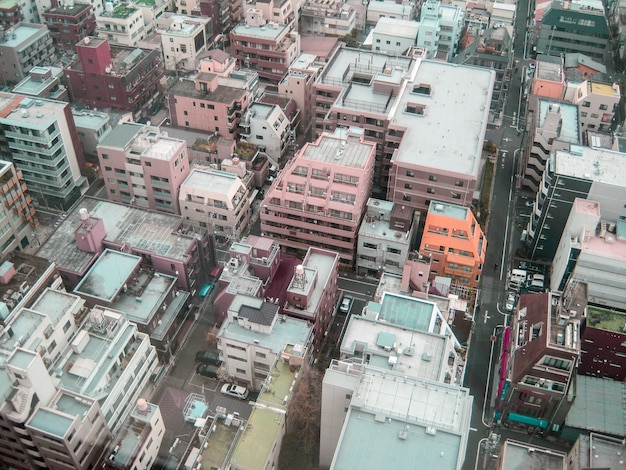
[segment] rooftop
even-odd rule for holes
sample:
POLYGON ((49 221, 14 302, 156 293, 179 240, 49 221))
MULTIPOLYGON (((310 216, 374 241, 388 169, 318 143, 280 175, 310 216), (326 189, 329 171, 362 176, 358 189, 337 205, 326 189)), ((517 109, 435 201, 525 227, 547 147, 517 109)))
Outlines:
POLYGON ((236 442, 237 436, 244 430, 240 420, 228 421, 232 424, 226 424, 225 418, 216 417, 209 429, 206 441, 206 448, 203 449, 200 462, 203 468, 211 469, 212 468, 225 468, 228 456, 232 447, 236 442))
POLYGON ((428 211, 429 214, 434 214, 459 220, 467 220, 469 209, 465 207, 453 204, 437 201, 431 201, 428 211))
POLYGON ((123 123, 114 127, 100 143, 101 147, 123 148, 130 154, 138 158, 143 157, 158 160, 168 161, 177 155, 182 146, 186 144, 184 140, 170 137, 165 133, 162 133, 158 127, 131 123, 123 123))
POLYGON ((606 149, 584 147, 580 146, 571 146, 570 151, 557 150, 553 156, 555 164, 553 168, 556 173, 560 175, 589 180, 608 185, 623 187, 624 183, 622 175, 626 174, 626 154, 606 149))
POLYGON ((59 268, 79 273, 84 272, 96 257, 93 253, 85 252, 77 248, 73 233, 79 225, 79 208, 86 208, 91 216, 103 220, 106 232, 105 242, 121 245, 126 244, 155 254, 167 258, 186 262, 188 252, 195 243, 194 237, 176 233, 180 223, 180 217, 163 213, 155 212, 89 197, 85 197, 69 212, 64 220, 41 247, 37 254, 56 263, 59 268))
POLYGON ((97 299, 109 304, 119 292, 130 277, 133 272, 137 270, 141 262, 141 257, 108 249, 106 249, 98 258, 74 290, 75 294, 84 295, 97 299))
POLYGON ((12 48, 17 48, 19 51, 23 49, 43 35, 49 35, 48 29, 46 25, 42 25, 27 23, 18 23, 10 28, 10 32, 6 31, 3 36, 0 36, 0 46, 12 48))
POLYGON ((182 81, 178 81, 171 87, 167 90, 167 94, 176 95, 230 105, 230 104, 243 99, 247 91, 245 89, 238 87, 233 87, 222 85, 218 85, 213 91, 196 89, 195 81, 191 79, 183 79, 182 81))
POLYGON ((375 143, 367 142, 362 140, 362 135, 355 133, 356 129, 349 130, 338 128, 333 134, 325 133, 321 135, 317 142, 313 143, 307 143, 298 157, 299 158, 305 158, 314 161, 349 167, 362 169, 366 167, 369 158, 374 152, 375 143))
POLYGON ((187 194, 215 199, 232 199, 237 190, 241 188, 242 184, 241 180, 235 175, 227 172, 209 169, 209 170, 193 168, 180 187, 180 196, 185 198, 187 194))
POLYGON ((487 124, 495 72, 485 68, 422 60, 399 96, 392 112, 392 126, 406 128, 405 134, 399 149, 392 160, 397 162, 477 177, 479 169, 484 136, 487 124), (408 110, 416 107, 424 106, 422 115, 408 110), (425 85, 429 87, 429 94, 415 91, 425 85))
MULTIPOLYGON (((28 75, 13 88, 13 92, 31 96, 40 94, 54 83, 59 82, 59 78, 63 76, 63 69, 58 67, 33 67, 30 71, 28 75), (44 76, 49 69, 50 73, 50 76, 43 80, 39 80, 33 77, 33 71, 44 76)), ((60 87, 59 91, 51 97, 55 98, 64 91, 64 87, 60 87)))
POLYGON ((413 468, 417 461, 424 468, 451 469, 460 468, 465 456, 472 400, 468 389, 422 380, 389 376, 382 372, 369 371, 364 373, 358 386, 353 395, 340 440, 331 468, 344 470, 392 468, 413 468))
POLYGON ((89 129, 98 130, 110 120, 109 115, 105 113, 97 112, 91 112, 79 111, 72 109, 72 115, 74 119, 75 124, 77 128, 85 128, 89 129))
POLYGON ((576 397, 565 420, 565 426, 578 429, 616 436, 626 436, 626 383, 613 380, 582 375, 576 375, 576 397))
POLYGON ((564 470, 566 467, 566 460, 567 454, 559 451, 538 447, 534 444, 531 446, 525 443, 507 439, 503 445, 500 454, 500 458, 502 463, 501 470, 564 470))
POLYGON ((169 26, 162 34, 165 36, 189 36, 195 34, 196 31, 203 29, 210 20, 209 18, 199 17, 193 17, 182 15, 173 15, 169 18, 171 22, 169 26))
POLYGON ((0 122, 10 126, 25 127, 43 131, 55 123, 60 118, 67 103, 58 101, 27 97, 10 93, 0 93, 0 122))
POLYGON ((616 83, 615 85, 596 82, 590 81, 588 83, 588 94, 597 94, 601 95, 614 97, 619 98, 620 96, 619 86, 616 83))
POLYGON ((271 22, 264 26, 253 26, 246 24, 238 24, 233 29, 231 33, 240 36, 245 36, 253 38, 262 39, 277 40, 289 26, 272 22, 271 22))
POLYGON ((578 106, 573 104, 542 99, 538 100, 539 113, 538 126, 546 130, 550 130, 558 133, 558 140, 572 144, 577 144, 580 142, 579 133, 580 124, 578 118, 578 106), (559 115, 560 119, 555 119, 547 120, 548 112, 554 113, 559 115), (548 129, 548 125, 558 127, 548 129))
POLYGON ((563 83, 563 67, 561 61, 557 62, 553 62, 545 60, 537 60, 536 62, 535 79, 563 83))
POLYGON ((406 20, 395 18, 385 17, 381 17, 376 24, 372 32, 375 34, 381 34, 401 37, 415 39, 417 36, 419 28, 419 22, 410 20, 406 20))
POLYGON ((595 305, 587 305, 586 322, 587 327, 623 334, 624 332, 624 325, 626 325, 626 312, 616 310, 595 305))

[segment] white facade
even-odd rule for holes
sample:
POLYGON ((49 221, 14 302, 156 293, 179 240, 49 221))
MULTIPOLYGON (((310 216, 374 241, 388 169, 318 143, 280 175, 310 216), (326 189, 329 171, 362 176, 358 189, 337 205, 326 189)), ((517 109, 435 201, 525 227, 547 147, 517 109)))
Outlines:
POLYGON ((303 6, 300 19, 300 33, 305 34, 314 34, 323 35, 330 34, 340 36, 350 35, 356 25, 356 13, 352 7, 341 0, 333 0, 330 3, 324 0, 308 0, 303 6))
POLYGON ((439 0, 429 0, 423 4, 420 19, 420 29, 418 37, 417 45, 427 50, 428 52, 427 58, 437 57, 450 61, 456 52, 464 24, 464 10, 458 7, 450 5, 442 5, 439 0))
POLYGON ((240 125, 242 129, 241 137, 247 141, 258 146, 259 150, 263 151, 276 161, 280 160, 286 154, 288 141, 294 137, 290 130, 290 123, 288 118, 278 105, 266 104, 257 102, 251 105, 248 109, 240 125))
POLYGON ((382 17, 370 33, 372 51, 388 52, 400 54, 405 54, 408 49, 416 44, 420 22, 382 17))
POLYGON ((366 23, 369 25, 373 25, 377 23, 380 18, 386 17, 395 19, 412 20, 415 16, 415 3, 407 1, 397 2, 395 1, 383 0, 381 1, 370 1, 367 5, 367 10, 366 23))
POLYGON ((104 12, 96 16, 96 34, 101 38, 105 38, 113 45, 123 45, 136 47, 139 41, 145 39, 148 34, 143 9, 134 7, 132 5, 123 3, 115 5, 111 2, 106 2, 104 12))
POLYGON ((194 71, 196 67, 198 55, 207 50, 207 45, 211 40, 211 22, 210 18, 204 17, 188 17, 181 15, 172 15, 170 18, 170 23, 166 30, 161 33, 162 50, 163 50, 165 68, 168 70, 177 70, 194 71))
POLYGON ((588 130, 609 133, 620 100, 620 86, 616 83, 611 85, 602 83, 598 83, 587 80, 578 85, 568 86, 565 93, 565 99, 579 106, 579 119, 582 132, 588 130))

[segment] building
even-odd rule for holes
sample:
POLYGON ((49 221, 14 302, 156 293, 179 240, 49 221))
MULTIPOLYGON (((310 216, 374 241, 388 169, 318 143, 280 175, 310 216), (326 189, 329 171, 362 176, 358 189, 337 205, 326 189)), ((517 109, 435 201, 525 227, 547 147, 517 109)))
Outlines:
POLYGON ((210 169, 194 168, 180 186, 179 199, 180 212, 183 217, 185 225, 189 225, 201 231, 208 231, 210 235, 214 237, 218 243, 226 243, 240 240, 250 221, 250 202, 248 189, 237 175, 227 172, 210 169))
POLYGON ((578 107, 572 104, 544 99, 531 99, 528 104, 527 124, 526 128, 529 133, 529 137, 526 141, 525 148, 519 162, 519 168, 523 169, 522 185, 534 192, 538 191, 547 162, 551 155, 557 150, 569 150, 571 145, 579 145, 581 142, 578 107))
POLYGON ((499 2, 495 1, 493 5, 490 20, 491 26, 496 27, 497 24, 503 26, 505 25, 514 26, 515 17, 516 13, 516 5, 504 2, 499 2))
POLYGON ((303 0, 293 1, 278 1, 271 0, 267 1, 256 1, 250 3, 250 7, 245 12, 245 18, 246 22, 250 21, 259 21, 263 19, 280 24, 293 26, 297 31, 298 27, 298 20, 296 17, 296 11, 300 15, 305 3, 303 0))
POLYGON ((576 0, 572 1, 558 0, 552 0, 544 10, 540 23, 535 31, 535 43, 534 50, 538 53, 556 56, 568 53, 582 53, 603 63, 609 53, 609 26, 603 4, 600 0, 584 1, 576 0))
POLYGON ((322 410, 320 456, 320 465, 332 469, 354 468, 365 469, 385 468, 392 460, 397 468, 409 468, 419 461, 429 468, 448 469, 461 469, 465 458, 473 399, 468 389, 427 379, 417 378, 365 366, 358 361, 333 361, 325 373, 322 392, 322 410))
POLYGON ((16 169, 20 170, 31 196, 47 207, 59 208, 66 211, 72 205, 86 188, 87 179, 81 175, 81 169, 84 164, 82 150, 78 144, 77 134, 69 104, 61 101, 39 99, 8 93, 0 93, 0 144, 11 159, 16 169))
POLYGON ((156 368, 156 355, 146 336, 136 331, 136 327, 118 314, 98 308, 88 313, 79 297, 55 289, 46 289, 29 308, 19 310, 3 328, 1 337, 4 367, 0 379, 4 389, 0 411, 0 420, 3 425, 1 459, 18 468, 66 468, 87 469, 95 466, 111 436, 117 432, 156 368))
POLYGON ((521 294, 511 325, 504 328, 498 364, 498 384, 496 394, 496 408, 495 419, 511 426, 534 427, 543 432, 558 432, 565 422, 576 388, 576 372, 581 350, 580 335, 585 306, 584 293, 579 293, 580 289, 573 288, 562 296, 554 293, 521 294))
POLYGON ((297 318, 303 319, 313 324, 312 336, 315 355, 319 352, 326 332, 332 319, 338 300, 338 272, 340 260, 339 255, 334 252, 313 247, 310 247, 307 252, 301 265, 297 265, 286 291, 286 301, 282 307, 282 313, 297 318))
POLYGON ((573 205, 576 198, 593 200, 600 203, 602 220, 611 221, 621 220, 626 215, 622 200, 626 200, 626 190, 620 177, 626 161, 622 153, 606 149, 572 146, 569 151, 557 150, 548 160, 531 213, 527 228, 527 242, 530 256, 535 259, 553 260, 573 205))
POLYGON ((69 101, 68 93, 65 86, 61 81, 63 77, 63 70, 57 67, 46 67, 36 66, 31 69, 25 78, 12 88, 12 92, 17 94, 24 95, 34 98, 43 98, 61 101, 69 101))
MULTIPOLYGON (((160 34, 161 38, 165 69, 172 71, 176 70, 191 71, 195 71, 199 55, 207 50, 212 42, 213 33, 211 29, 211 22, 210 18, 202 17, 191 17, 172 14, 168 19, 169 26, 160 34)), ((166 13, 164 17, 171 14, 166 13)))
POLYGON ((303 53, 292 63, 289 69, 278 85, 278 94, 293 99, 300 114, 298 134, 303 135, 307 135, 313 125, 311 111, 312 91, 314 83, 320 68, 319 66, 315 65, 315 56, 303 53))
POLYGON ((591 80, 586 80, 577 86, 568 87, 565 95, 565 99, 578 105, 580 111, 579 116, 581 131, 590 130, 595 132, 610 133, 619 123, 615 122, 616 114, 620 100, 620 88, 618 83, 609 84, 598 82, 591 80))
POLYGON ((464 25, 464 13, 463 9, 453 5, 442 4, 440 0, 426 0, 422 6, 420 14, 420 24, 417 39, 417 46, 423 48, 427 51, 427 59, 437 58, 445 61, 449 61, 453 58, 457 51, 459 42, 464 25))
POLYGON ((564 58, 564 65, 566 73, 573 71, 580 73, 583 80, 586 80, 597 74, 606 74, 607 70, 605 65, 592 59, 584 54, 578 53, 567 53, 564 58))
POLYGON ((489 68, 495 71, 495 75, 490 108, 490 123, 497 126, 502 125, 505 98, 507 94, 513 66, 513 39, 510 27, 497 26, 482 30, 473 38, 473 42, 463 49, 454 59, 455 63, 489 68))
POLYGON ((194 294, 208 279, 208 275, 214 264, 211 260, 215 258, 208 238, 205 234, 189 233, 182 228, 180 217, 171 214, 148 211, 138 207, 85 197, 67 216, 38 251, 38 256, 45 257, 56 263, 57 268, 66 286, 73 289, 79 282, 106 248, 143 257, 144 264, 156 272, 166 274, 177 278, 179 288, 194 294), (85 229, 85 223, 91 226, 90 230, 85 229))
POLYGON ((292 24, 283 24, 272 22, 266 22, 258 12, 253 15, 246 15, 246 24, 240 24, 234 27, 230 33, 231 53, 244 67, 249 68, 257 72, 259 76, 275 84, 279 82, 288 70, 290 64, 300 53, 300 34, 292 28, 292 24))
POLYGON ((416 18, 416 6, 414 2, 407 0, 403 0, 399 2, 388 0, 384 0, 380 1, 375 1, 366 3, 365 20, 365 28, 376 25, 381 18, 386 17, 410 21, 416 18))
POLYGON ((338 129, 334 134, 324 134, 314 143, 307 143, 296 157, 291 159, 266 193, 260 217, 262 234, 274 239, 286 250, 304 251, 312 245, 335 251, 339 254, 341 264, 351 266, 355 263, 358 228, 365 213, 373 176, 375 144, 366 141, 361 129, 338 129))
POLYGON ((25 182, 21 171, 10 162, 0 160, 0 200, 5 203, 0 206, 0 226, 0 256, 4 257, 8 253, 18 249, 23 249, 32 244, 38 242, 34 230, 39 224, 35 208, 25 182))
POLYGON ((56 59, 56 52, 50 32, 45 25, 30 23, 17 23, 0 34, 0 66, 1 76, 4 83, 13 84, 20 82, 34 66, 51 65, 56 59))
POLYGON ((371 46, 372 50, 391 53, 404 54, 412 47, 416 45, 420 23, 412 20, 405 20, 386 17, 381 17, 371 31, 365 43, 371 46))
POLYGON ((621 309, 626 301, 624 290, 626 286, 626 278, 620 274, 626 266, 626 225, 624 220, 608 220, 603 218, 602 209, 598 201, 576 198, 573 204, 553 259, 551 282, 551 287, 563 289, 569 283, 583 282, 587 285, 589 301, 597 305, 617 309, 621 309))
POLYGON ((542 468, 552 470, 564 470, 567 466, 567 454, 563 452, 535 445, 510 439, 506 440, 497 451, 498 453, 492 457, 497 460, 495 467, 498 470, 514 470, 522 465, 527 468, 542 468))
POLYGON ((112 130, 110 118, 108 113, 87 110, 83 111, 72 109, 72 114, 77 131, 78 137, 80 143, 86 160, 92 163, 98 162, 97 147, 102 141, 112 130))
POLYGON ((295 140, 295 132, 291 132, 290 121, 281 107, 275 104, 268 104, 259 102, 255 102, 250 105, 243 118, 240 123, 241 131, 241 138, 257 146, 260 151, 264 152, 277 163, 285 157, 288 150, 288 144, 295 140))
POLYGON ((601 467, 608 468, 617 468, 624 463, 622 455, 624 448, 624 444, 622 439, 618 439, 592 432, 588 435, 581 434, 569 453, 570 460, 573 460, 573 468, 577 470, 585 468, 601 467))
POLYGON ((225 372, 238 383, 245 383, 251 390, 260 391, 265 386, 271 388, 272 379, 268 377, 276 362, 282 360, 283 353, 290 352, 290 364, 300 366, 309 361, 312 326, 305 320, 278 315, 279 306, 259 298, 237 294, 228 310, 228 317, 221 326, 218 335, 218 347, 225 372))
POLYGON ((351 34, 356 27, 356 13, 350 5, 342 0, 334 0, 329 3, 325 1, 315 0, 308 0, 303 5, 299 21, 299 31, 303 34, 323 35, 330 34, 340 36, 347 36, 351 34))
POLYGON ((149 403, 143 398, 138 398, 136 406, 118 434, 113 439, 109 447, 110 451, 103 465, 103 470, 125 470, 130 469, 149 470, 156 461, 161 443, 164 437, 165 426, 158 405, 149 403))
POLYGON ((356 263, 357 272, 366 275, 379 275, 381 271, 398 274, 402 273, 416 236, 419 217, 412 208, 377 199, 369 198, 367 205, 367 212, 359 228, 356 263))
POLYGON ((138 41, 143 40, 148 34, 146 26, 147 22, 144 16, 144 10, 133 3, 124 2, 115 4, 112 2, 105 3, 105 10, 97 15, 96 20, 96 32, 98 37, 102 40, 107 40, 109 44, 132 47, 137 47, 138 41))
POLYGON ((112 201, 134 204, 140 207, 180 214, 179 197, 180 186, 191 171, 186 141, 169 137, 157 127, 128 123, 123 123, 113 128, 97 147, 98 157, 108 197, 112 201))
POLYGON ((110 108, 132 112, 135 121, 150 114, 149 110, 161 95, 159 83, 163 75, 161 52, 157 50, 147 51, 137 48, 122 46, 110 46, 107 39, 86 37, 76 45, 77 59, 65 69, 65 77, 72 100, 81 102, 91 108, 110 108))
MULTIPOLYGON (((524 77, 525 81, 531 83, 525 87, 523 91, 529 91, 531 95, 556 100, 564 100, 565 92, 567 86, 562 57, 554 57, 543 54, 540 54, 535 61, 535 71, 526 71, 530 74, 530 78, 524 77)), ((524 119, 521 115, 519 119, 524 119)))
POLYGON ((166 91, 166 102, 172 126, 181 128, 198 130, 231 139, 237 139, 240 132, 239 126, 242 116, 253 99, 255 88, 258 84, 258 80, 237 79, 229 80, 231 75, 235 74, 236 60, 222 51, 218 50, 208 51, 207 56, 201 58, 199 64, 199 72, 195 77, 188 79, 181 79, 166 91))
POLYGON ((19 0, 11 0, 0 4, 0 29, 5 30, 18 23, 25 21, 24 15, 19 0))
POLYGON ((60 49, 64 49, 73 53, 74 51, 74 46, 84 38, 94 35, 96 28, 96 18, 91 4, 87 3, 74 3, 74 0, 70 0, 69 2, 61 3, 54 1, 49 9, 42 13, 43 21, 49 29, 54 45, 60 49))
POLYGON ((430 278, 431 283, 438 276, 451 278, 452 282, 468 288, 477 288, 484 268, 487 245, 487 240, 473 213, 469 208, 437 201, 431 201, 425 221, 425 225, 419 251, 432 259, 430 278))
POLYGON ((390 162, 387 200, 427 212, 431 199, 445 203, 469 207, 476 191, 485 132, 488 122, 495 72, 481 68, 462 66, 433 61, 422 61, 394 103, 395 113, 388 129, 384 163, 390 162))
POLYGON ((244 17, 243 0, 198 0, 196 7, 191 8, 195 1, 184 0, 188 6, 181 5, 182 8, 177 8, 176 11, 185 14, 184 8, 188 8, 190 15, 192 10, 200 12, 200 16, 211 18, 212 30, 215 35, 222 34, 222 38, 218 38, 227 44, 229 40, 229 34, 233 27, 242 21, 244 17))

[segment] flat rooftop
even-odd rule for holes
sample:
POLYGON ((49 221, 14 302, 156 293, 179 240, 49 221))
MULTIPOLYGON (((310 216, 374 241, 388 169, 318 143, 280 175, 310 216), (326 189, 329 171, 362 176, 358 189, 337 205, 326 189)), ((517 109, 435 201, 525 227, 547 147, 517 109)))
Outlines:
POLYGON ((626 154, 606 149, 594 148, 578 146, 571 146, 570 151, 557 150, 555 153, 555 172, 561 175, 590 180, 600 183, 622 187, 625 185, 623 175, 626 174, 626 154))
POLYGON ((550 101, 550 100, 539 99, 539 127, 543 128, 546 123, 546 118, 549 111, 554 112, 558 112, 561 118, 558 123, 560 131, 557 140, 573 144, 580 144, 579 131, 580 126, 578 118, 578 106, 570 103, 550 101))
POLYGON ((590 81, 588 84, 588 94, 598 94, 606 96, 612 96, 619 100, 620 94, 619 86, 609 84, 601 83, 590 81))
POLYGON ((237 425, 226 425, 224 418, 216 418, 209 429, 209 433, 205 442, 206 447, 202 450, 200 463, 202 464, 202 468, 210 469, 213 468, 225 468, 230 449, 236 442, 237 437, 244 428, 239 420, 236 421, 237 425))
POLYGON ((417 461, 422 468, 459 469, 464 459, 473 400, 468 389, 428 381, 394 377, 378 372, 369 371, 364 373, 358 386, 354 392, 331 469, 346 470, 392 468, 413 468, 417 461))
POLYGON ((500 454, 500 458, 502 463, 501 470, 565 470, 567 467, 567 454, 561 452, 539 447, 532 445, 507 439, 503 445, 500 454))
POLYGON ((289 26, 276 23, 269 23, 264 26, 253 26, 245 24, 238 24, 232 29, 232 33, 241 36, 247 36, 252 38, 263 39, 277 40, 286 29, 289 26))
POLYGON ((8 93, 0 93, 0 122, 10 126, 24 127, 43 131, 55 123, 65 107, 68 103, 44 99, 27 97, 8 93))
POLYGON ((20 49, 29 45, 30 41, 34 41, 39 36, 43 34, 49 34, 46 25, 39 25, 28 23, 19 23, 12 27, 11 30, 12 34, 5 34, 4 39, 0 44, 2 46, 20 49))
POLYGON ((479 67, 474 67, 434 61, 422 60, 413 75, 399 95, 393 111, 391 125, 406 129, 400 148, 391 160, 398 163, 407 164, 478 178, 482 149, 488 119, 495 71, 479 67), (413 105, 424 106, 423 115, 407 112, 413 105), (415 87, 430 86, 430 94, 414 92, 415 87))
POLYGON ((232 197, 236 191, 241 185, 241 180, 234 174, 222 171, 214 170, 208 170, 193 168, 185 180, 181 185, 180 190, 181 194, 186 193, 211 197, 211 195, 219 196, 220 199, 225 198, 232 197))
POLYGON ((38 408, 33 414, 27 423, 27 426, 35 429, 41 432, 52 435, 59 438, 63 437, 73 425, 74 419, 59 413, 54 412, 45 408, 38 408))
MULTIPOLYGON (((33 67, 29 72, 29 74, 12 89, 12 92, 29 95, 38 95, 41 93, 53 83, 58 82, 63 73, 63 69, 58 67, 33 67), (33 72, 44 74, 47 70, 51 70, 51 74, 46 80, 37 80, 32 75, 33 72)), ((61 93, 64 89, 63 90, 59 90, 61 93)))
POLYGON ((624 325, 626 325, 626 312, 594 305, 587 305, 586 324, 587 326, 593 328, 623 334, 624 325))
POLYGON ((195 243, 194 237, 176 233, 181 221, 179 216, 149 211, 139 208, 89 197, 85 197, 69 212, 64 220, 41 247, 36 255, 55 262, 58 268, 74 272, 81 273, 87 269, 97 255, 77 249, 74 232, 80 223, 79 208, 86 208, 91 217, 103 220, 106 232, 105 241, 120 245, 127 244, 135 248, 151 252, 159 256, 180 261, 186 261, 188 252, 195 243))
POLYGON ((395 18, 381 17, 376 24, 373 30, 373 34, 377 34, 402 37, 410 39, 415 39, 417 36, 419 28, 419 22, 395 18))
POLYGON ((138 268, 141 262, 141 257, 108 249, 105 249, 76 287, 74 293, 87 296, 108 303, 112 302, 114 298, 119 292, 130 277, 138 268))
MULTIPOLYGON (((191 98, 230 105, 230 104, 243 99, 248 90, 238 87, 234 87, 223 85, 218 85, 213 91, 196 89, 195 81, 188 79, 183 79, 182 81, 178 81, 168 89, 167 94, 175 95, 179 95, 191 98)), ((210 136, 205 134, 207 139, 210 136)))
MULTIPOLYGON (((177 278, 162 274, 156 275, 145 272, 140 274, 130 280, 126 291, 119 292, 119 297, 111 306, 112 309, 125 313, 129 321, 139 324, 145 325, 151 322, 157 310, 162 306, 165 299, 171 290, 177 282, 177 278)), ((160 318, 163 324, 167 322, 167 314, 160 318)))
POLYGON ((74 119, 75 124, 77 128, 85 128, 94 130, 94 131, 99 129, 109 121, 109 115, 105 113, 80 111, 72 109, 72 115, 74 119))
POLYGON ((352 315, 346 328, 341 346, 341 355, 346 354, 351 357, 355 354, 357 345, 363 346, 363 355, 370 366, 385 370, 393 371, 404 375, 438 381, 442 377, 447 359, 446 350, 446 337, 418 331, 410 331, 403 327, 386 323, 374 321, 358 315, 352 315))
POLYGON ((541 60, 536 61, 535 80, 542 80, 555 82, 559 83, 563 83, 563 67, 561 63, 557 63, 541 60))
POLYGON ((434 214, 459 220, 467 220, 467 217, 469 209, 465 207, 453 204, 437 201, 431 201, 428 211, 429 214, 434 214))
POLYGON ((305 158, 314 161, 331 164, 362 169, 366 167, 370 155, 374 156, 375 148, 375 144, 370 142, 362 141, 360 134, 353 134, 354 130, 337 129, 333 134, 329 134, 325 133, 321 135, 317 142, 306 144, 298 158, 305 158))

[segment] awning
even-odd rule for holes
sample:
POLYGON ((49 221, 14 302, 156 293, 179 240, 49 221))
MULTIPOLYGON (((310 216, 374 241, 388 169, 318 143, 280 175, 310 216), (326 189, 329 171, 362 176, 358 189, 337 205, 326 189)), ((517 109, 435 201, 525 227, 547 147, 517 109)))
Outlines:
POLYGON ((545 420, 540 419, 526 416, 514 413, 509 413, 508 420, 513 421, 532 426, 538 427, 544 429, 548 428, 549 423, 545 420))

